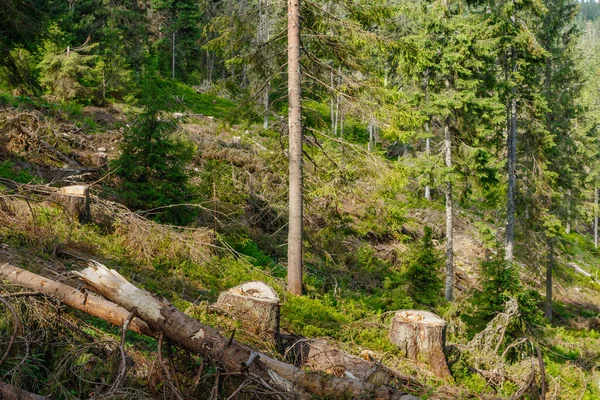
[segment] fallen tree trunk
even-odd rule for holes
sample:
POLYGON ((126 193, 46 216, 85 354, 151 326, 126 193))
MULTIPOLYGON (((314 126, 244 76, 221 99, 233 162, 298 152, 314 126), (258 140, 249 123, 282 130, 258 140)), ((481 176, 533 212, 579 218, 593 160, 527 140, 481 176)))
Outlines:
POLYGON ((322 339, 316 340, 299 340, 293 347, 297 364, 302 367, 307 367, 314 371, 323 371, 338 376, 343 376, 350 377, 376 385, 387 385, 393 377, 406 384, 421 388, 423 387, 418 380, 410 376, 405 375, 384 365, 380 362, 374 360, 362 358, 348 353, 322 339))
MULTIPOLYGON (((52 297, 56 298, 63 303, 94 316, 102 319, 116 326, 122 326, 130 312, 107 300, 92 293, 85 293, 75 288, 30 272, 9 264, 2 264, 0 267, 0 279, 4 279, 20 286, 25 287, 52 297)), ((151 336, 155 336, 146 323, 138 318, 135 318, 129 326, 129 330, 151 336)))
POLYGON ((164 332, 165 336, 188 351, 208 357, 214 361, 219 362, 230 372, 249 373, 258 376, 277 389, 291 393, 298 388, 317 396, 348 397, 365 397, 382 400, 387 399, 406 400, 414 397, 385 386, 377 386, 354 379, 333 377, 316 372, 309 372, 270 357, 261 353, 253 352, 236 341, 222 336, 214 329, 186 315, 167 302, 161 301, 149 293, 134 286, 114 270, 110 270, 101 264, 94 262, 87 269, 75 273, 97 292, 128 310, 136 309, 137 314, 153 328, 164 332))
POLYGON ((0 381, 0 399, 5 400, 51 400, 51 397, 46 397, 37 395, 10 385, 0 381))

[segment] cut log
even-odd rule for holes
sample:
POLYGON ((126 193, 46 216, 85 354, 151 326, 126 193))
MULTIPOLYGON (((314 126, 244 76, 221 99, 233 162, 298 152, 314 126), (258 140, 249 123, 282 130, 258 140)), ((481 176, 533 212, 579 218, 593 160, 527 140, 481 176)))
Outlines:
POLYGON ((443 379, 451 379, 451 375, 447 365, 444 351, 446 335, 446 322, 436 315, 430 312, 421 310, 400 310, 395 313, 389 333, 389 338, 392 343, 398 346, 402 355, 411 359, 427 363, 436 376, 443 379))
POLYGON ((46 397, 37 395, 21 389, 15 387, 3 382, 0 382, 0 399, 5 400, 51 400, 51 397, 46 397))
POLYGON ((278 294, 273 288, 262 282, 258 281, 244 283, 221 293, 214 307, 225 312, 241 323, 244 329, 258 336, 270 341, 276 341, 279 332, 280 312, 280 307, 278 294))
POLYGON ((52 200, 64 207, 64 208, 68 215, 77 220, 83 224, 87 223, 91 221, 91 215, 89 191, 89 187, 86 185, 75 185, 73 186, 68 186, 60 188, 58 192, 52 195, 52 200))
POLYGON ((275 388, 289 393, 299 389, 318 396, 347 397, 362 397, 374 399, 410 399, 406 394, 386 386, 377 386, 354 379, 335 377, 316 372, 309 372, 258 352, 259 358, 250 364, 246 361, 256 357, 251 350, 232 339, 221 336, 215 329, 203 324, 183 313, 167 302, 159 300, 149 293, 134 286, 114 270, 110 270, 101 264, 93 262, 88 268, 76 274, 97 292, 128 310, 135 308, 139 316, 153 328, 163 331, 165 336, 188 351, 208 357, 219 363, 230 372, 239 373, 250 373, 258 376, 275 388))
MULTIPOLYGON (((122 327, 130 312, 111 302, 92 293, 85 293, 75 288, 38 275, 9 264, 2 264, 0 267, 0 278, 20 286, 25 287, 52 297, 56 298, 60 301, 76 309, 102 319, 116 326, 122 327)), ((155 336, 145 322, 135 317, 129 326, 129 330, 151 336, 155 336)))
POLYGON ((335 376, 340 376, 350 377, 376 385, 388 385, 392 378, 396 378, 405 384, 411 385, 415 387, 422 388, 420 382, 414 378, 396 371, 373 359, 367 354, 367 358, 363 358, 350 354, 331 344, 324 340, 315 340, 301 339, 296 342, 292 350, 296 359, 294 361, 296 365, 303 367, 307 367, 314 371, 320 371, 329 373, 335 376))

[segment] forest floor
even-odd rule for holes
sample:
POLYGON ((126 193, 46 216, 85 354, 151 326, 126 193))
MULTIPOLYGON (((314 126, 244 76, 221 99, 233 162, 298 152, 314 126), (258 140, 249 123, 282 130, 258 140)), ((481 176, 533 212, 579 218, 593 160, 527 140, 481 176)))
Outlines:
MULTIPOLYGON (((495 209, 482 210, 471 204, 457 209, 455 232, 455 301, 428 307, 448 321, 449 362, 454 378, 452 382, 437 379, 426 366, 400 357, 387 338, 391 311, 422 306, 409 296, 401 276, 425 226, 433 227, 435 247, 444 249, 444 211, 441 201, 427 202, 415 195, 420 189, 411 177, 410 160, 391 161, 367 151, 363 144, 324 136, 310 136, 306 152, 305 297, 292 297, 285 294, 286 182, 285 138, 278 132, 278 121, 270 131, 251 123, 233 123, 221 114, 233 105, 205 98, 206 107, 189 107, 187 116, 178 114, 179 128, 176 135, 194 144, 197 153, 187 168, 197 191, 194 229, 185 231, 151 222, 144 215, 107 210, 90 225, 78 225, 45 200, 32 195, 27 203, 17 202, 10 188, 0 185, 0 260, 77 287, 72 271, 83 269, 91 258, 114 268, 141 288, 168 299, 181 310, 225 333, 240 328, 236 321, 211 313, 208 307, 222 291, 245 281, 260 280, 272 285, 280 295, 282 332, 310 337, 325 337, 356 356, 367 350, 384 363, 423 382, 426 389, 404 388, 421 397, 435 399, 474 398, 513 398, 525 384, 534 347, 541 345, 546 372, 546 398, 575 399, 600 399, 600 263, 600 252, 594 248, 584 223, 563 235, 555 273, 553 322, 539 319, 527 338, 531 346, 499 358, 490 348, 477 350, 462 316, 471 306, 473 292, 482 288, 481 262, 494 257, 490 244, 502 223, 495 209), (476 371, 492 364, 499 368, 493 378, 476 371), (490 353, 486 361, 476 352, 490 353)), ((91 186, 97 210, 119 200, 114 188, 116 181, 103 161, 116 159, 131 110, 121 107, 48 110, 38 106, 25 107, 13 98, 13 106, 0 109, 0 177, 25 184, 60 186, 82 182, 91 186), (65 170, 80 170, 66 177, 65 170)), ((97 397, 109 384, 117 363, 113 344, 121 334, 117 328, 43 298, 14 298, 23 321, 22 340, 0 369, 1 379, 34 392, 67 399, 97 397)), ((132 333, 126 348, 131 358, 124 398, 171 398, 156 361, 156 341, 132 333)), ((221 375, 214 365, 202 370, 203 359, 173 348, 173 370, 188 398, 228 398, 240 383, 221 375)), ((519 274, 525 289, 544 294, 545 255, 541 249, 518 248, 519 274)), ((277 358, 276 348, 249 333, 239 330, 235 338, 277 358)), ((538 377, 524 398, 539 398, 542 377, 538 377)), ((0 318, 0 343, 11 335, 6 320, 0 318)), ((18 291, 18 287, 3 283, 1 293, 18 291)), ((241 398, 255 398, 256 394, 240 391, 241 398)), ((23 187, 20 196, 30 195, 23 187)))

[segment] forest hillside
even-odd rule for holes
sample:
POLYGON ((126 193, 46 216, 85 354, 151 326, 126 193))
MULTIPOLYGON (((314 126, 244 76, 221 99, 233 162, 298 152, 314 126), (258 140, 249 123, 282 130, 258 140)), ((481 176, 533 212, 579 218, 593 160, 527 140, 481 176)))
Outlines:
POLYGON ((324 1, 80 0, 76 1, 4 0, 0 10, 0 399, 281 399, 304 398, 447 399, 600 399, 600 256, 598 231, 600 151, 600 3, 563 0, 497 1, 434 0, 324 1))

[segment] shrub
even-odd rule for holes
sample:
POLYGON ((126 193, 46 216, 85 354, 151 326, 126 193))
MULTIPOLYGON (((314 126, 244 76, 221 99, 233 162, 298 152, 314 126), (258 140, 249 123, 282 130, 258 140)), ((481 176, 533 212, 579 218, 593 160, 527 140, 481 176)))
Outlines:
POLYGON ((436 306, 441 298, 441 292, 443 285, 440 275, 440 271, 443 260, 437 253, 433 245, 432 238, 432 229, 425 226, 423 240, 416 246, 412 250, 409 254, 409 261, 404 275, 408 286, 408 293, 418 303, 428 306, 436 306))
MULTIPOLYGON (((497 245, 496 255, 493 259, 481 262, 480 284, 483 290, 475 290, 472 294, 471 307, 460 317, 467 323, 470 335, 481 331, 493 317, 504 309, 505 304, 511 297, 517 299, 522 320, 535 322, 541 319, 541 306, 542 298, 536 290, 524 290, 519 279, 518 272, 514 266, 509 266, 504 258, 503 246, 497 245)), ((509 329, 508 335, 515 333, 520 327, 515 326, 509 329)))
POLYGON ((119 158, 114 161, 115 174, 122 179, 118 189, 119 195, 128 206, 134 209, 152 209, 163 208, 158 215, 157 219, 173 221, 180 224, 185 223, 190 217, 189 211, 181 207, 169 208, 165 207, 186 202, 191 189, 188 183, 189 177, 185 167, 192 158, 195 151, 193 144, 173 136, 176 126, 174 121, 166 117, 162 110, 166 105, 157 82, 158 78, 151 73, 143 84, 143 99, 144 111, 135 119, 132 126, 126 130, 121 148, 122 152, 119 158))

